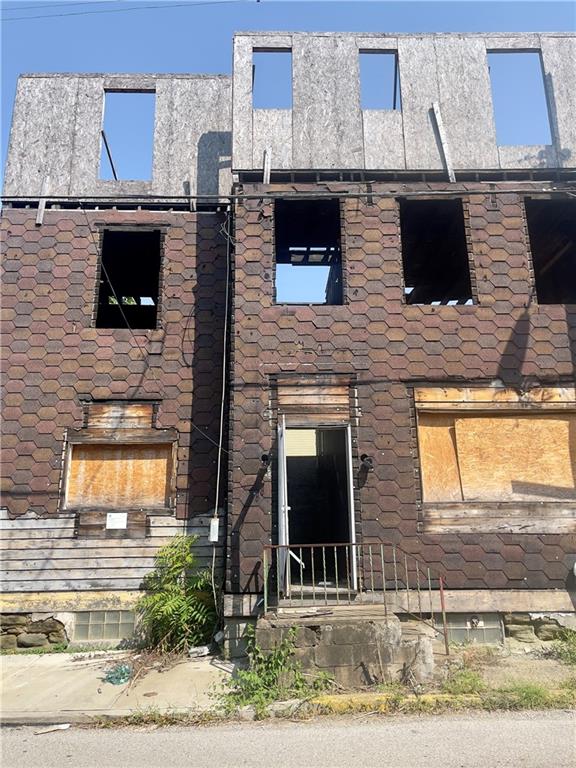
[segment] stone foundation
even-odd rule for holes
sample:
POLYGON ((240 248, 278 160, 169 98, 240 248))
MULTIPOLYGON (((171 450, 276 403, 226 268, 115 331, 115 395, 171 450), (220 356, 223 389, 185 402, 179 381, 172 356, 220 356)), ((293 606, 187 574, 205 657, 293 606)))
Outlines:
MULTIPOLYGON (((297 618, 296 657, 305 672, 326 673, 340 685, 350 688, 400 680, 404 677, 417 682, 425 682, 433 676, 434 664, 431 634, 426 630, 411 633, 406 636, 397 617, 372 620, 321 618, 316 617, 308 619, 297 618)), ((273 650, 288 633, 292 625, 289 619, 259 619, 256 626, 256 643, 264 651, 273 650)))
POLYGON ((64 624, 52 616, 39 618, 31 614, 0 614, 0 649, 5 650, 15 650, 33 648, 49 648, 55 645, 68 645, 68 638, 64 624))
POLYGON ((524 643, 535 643, 556 640, 564 629, 568 628, 576 630, 576 614, 572 613, 508 613, 502 615, 506 637, 524 643))

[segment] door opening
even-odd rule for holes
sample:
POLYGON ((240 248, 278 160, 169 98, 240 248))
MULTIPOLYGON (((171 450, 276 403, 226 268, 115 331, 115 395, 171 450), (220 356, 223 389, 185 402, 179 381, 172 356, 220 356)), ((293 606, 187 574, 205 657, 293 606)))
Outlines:
POLYGON ((280 457, 284 467, 284 502, 279 512, 285 519, 280 521, 281 543, 290 545, 290 553, 285 562, 287 582, 294 584, 314 584, 320 587, 336 587, 344 585, 355 588, 355 559, 353 546, 336 546, 354 543, 354 535, 351 482, 350 428, 346 426, 332 427, 285 427, 281 425, 280 432, 281 446, 280 457))

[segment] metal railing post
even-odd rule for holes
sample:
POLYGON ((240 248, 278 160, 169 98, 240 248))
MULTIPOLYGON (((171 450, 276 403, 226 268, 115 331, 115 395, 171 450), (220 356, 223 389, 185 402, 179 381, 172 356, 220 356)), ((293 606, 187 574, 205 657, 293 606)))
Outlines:
POLYGON ((444 586, 444 580, 442 575, 440 575, 439 578, 440 599, 441 605, 442 619, 445 645, 446 655, 448 656, 450 655, 449 646, 447 624, 445 605, 444 586))

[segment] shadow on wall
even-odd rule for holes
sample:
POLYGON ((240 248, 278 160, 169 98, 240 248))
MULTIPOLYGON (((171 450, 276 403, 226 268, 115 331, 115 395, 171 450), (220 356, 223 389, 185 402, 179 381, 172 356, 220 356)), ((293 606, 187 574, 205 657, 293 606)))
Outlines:
MULTIPOLYGON (((230 132, 207 132, 201 136, 198 143, 197 166, 197 195, 218 195, 220 191, 220 178, 223 171, 231 168, 232 137, 230 132)), ((226 188, 230 185, 221 185, 226 188)))

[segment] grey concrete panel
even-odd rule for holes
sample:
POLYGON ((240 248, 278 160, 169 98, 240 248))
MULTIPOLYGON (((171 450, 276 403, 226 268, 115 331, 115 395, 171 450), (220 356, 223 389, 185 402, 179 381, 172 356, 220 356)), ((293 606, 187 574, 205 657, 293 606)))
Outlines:
POLYGON ((560 166, 566 168, 576 168, 576 37, 550 36, 541 35, 541 43, 544 77, 552 129, 560 166))
POLYGON ((358 51, 354 37, 346 36, 317 37, 311 36, 294 36, 293 43, 293 150, 294 167, 298 169, 350 169, 361 168, 363 163, 363 142, 360 103, 358 51))
POLYGON ((13 110, 9 144, 4 177, 4 195, 16 195, 22 183, 33 190, 40 190, 41 179, 25 178, 25 163, 30 168, 34 168, 33 145, 28 149, 28 140, 27 119, 32 107, 34 95, 33 85, 28 78, 20 77, 18 81, 13 110))
POLYGON ((364 168, 371 170, 387 169, 396 170, 402 170, 406 167, 403 136, 403 126, 402 113, 398 110, 362 110, 365 157, 364 168))
POLYGON ((398 52, 406 163, 408 169, 428 170, 443 169, 443 164, 432 114, 432 103, 440 100, 436 68, 436 55, 434 38, 429 36, 417 38, 398 38, 398 52))
POLYGON ((454 169, 485 169, 498 167, 495 124, 491 107, 491 87, 484 43, 480 38, 449 37, 435 39, 436 62, 440 105, 448 145, 454 169))
POLYGON ((534 169, 557 168, 558 164, 556 152, 553 146, 549 145, 507 146, 498 146, 499 164, 502 169, 510 170, 515 169, 534 169))
POLYGON ((75 113, 74 141, 71 147, 72 160, 71 165, 70 183, 68 194, 88 194, 95 189, 99 179, 101 148, 101 137, 100 132, 103 124, 104 108, 104 82, 103 77, 93 77, 89 78, 78 78, 77 99, 75 113))
POLYGON ((231 78, 218 76, 94 75, 26 77, 19 81, 4 192, 6 196, 24 195, 32 198, 41 194, 43 180, 49 175, 50 181, 47 192, 54 195, 93 196, 147 195, 170 196, 201 193, 208 195, 228 194, 231 184, 231 78), (156 90, 153 179, 140 181, 120 180, 100 180, 99 173, 105 90, 156 90))
POLYGON ((221 173, 230 172, 231 86, 227 79, 190 79, 158 81, 152 193, 173 195, 190 194, 219 195, 219 180, 221 173))
POLYGON ((379 36, 356 36, 356 42, 358 50, 368 50, 391 51, 397 50, 398 40, 398 36, 377 35, 379 36))
POLYGON ((233 120, 232 161, 233 169, 250 169, 252 162, 253 126, 252 85, 252 57, 253 41, 250 37, 236 36, 234 40, 233 63, 233 106, 232 110, 233 120))
POLYGON ((264 150, 269 148, 271 152, 271 169, 293 169, 292 148, 292 110, 283 110, 279 109, 269 110, 258 109, 253 111, 253 154, 251 168, 256 169, 262 167, 264 150))
MULTIPOLYGON (((488 51, 523 50, 537 50, 540 46, 540 35, 532 33, 524 33, 517 35, 509 35, 505 34, 497 35, 488 35, 483 38, 485 46, 488 51)), ((468 41, 474 39, 474 36, 467 36, 468 41)))
POLYGON ((75 78, 55 79, 50 77, 36 78, 22 77, 18 86, 4 188, 5 194, 19 195, 23 190, 32 195, 41 195, 44 178, 51 178, 47 189, 55 194, 67 194, 70 169, 70 148, 73 142, 73 122, 77 84, 75 78))

